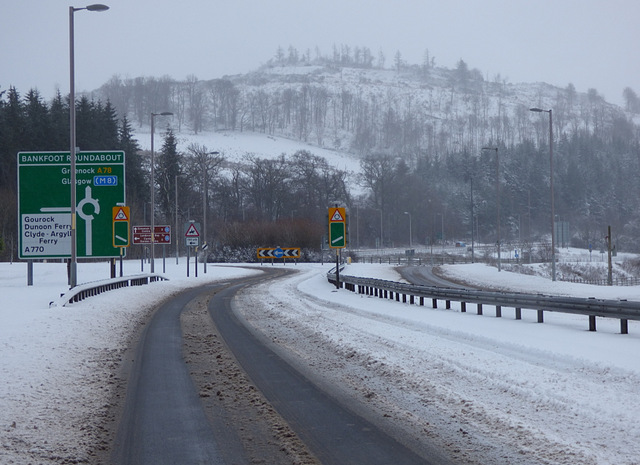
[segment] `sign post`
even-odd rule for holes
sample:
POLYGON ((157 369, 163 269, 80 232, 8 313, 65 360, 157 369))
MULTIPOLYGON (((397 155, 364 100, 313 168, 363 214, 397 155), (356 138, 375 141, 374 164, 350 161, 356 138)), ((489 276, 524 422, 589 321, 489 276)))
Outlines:
MULTIPOLYGON (((197 248, 200 242, 200 223, 193 221, 191 221, 184 223, 183 231, 184 229, 185 244, 189 253, 191 247, 195 247, 195 277, 197 277, 197 248)), ((189 277, 189 257, 187 260, 187 277, 189 277)))
POLYGON ((129 231, 130 213, 130 208, 126 206, 117 206, 112 208, 113 226, 113 243, 114 247, 118 247, 120 252, 120 277, 123 277, 123 249, 130 245, 129 231))
MULTIPOLYGON (((165 253, 165 248, 166 244, 171 244, 172 240, 171 231, 171 226, 166 225, 162 226, 154 225, 153 243, 163 245, 163 274, 165 271, 165 262, 166 258, 165 253)), ((144 244, 152 244, 151 226, 147 225, 143 225, 139 226, 133 226, 133 245, 144 244)), ((143 270, 143 264, 142 266, 142 272, 143 270)))
POLYGON ((344 248, 346 247, 346 209, 336 207, 334 208, 329 208, 329 247, 337 249, 344 248))
POLYGON ((346 209, 341 207, 336 207, 328 208, 329 230, 329 247, 336 249, 336 288, 340 288, 339 275, 339 261, 340 249, 347 247, 346 246, 346 209))
POLYGON ((129 247, 130 243, 129 231, 130 213, 130 208, 125 206, 117 206, 112 208, 113 228, 113 246, 121 248, 129 247))

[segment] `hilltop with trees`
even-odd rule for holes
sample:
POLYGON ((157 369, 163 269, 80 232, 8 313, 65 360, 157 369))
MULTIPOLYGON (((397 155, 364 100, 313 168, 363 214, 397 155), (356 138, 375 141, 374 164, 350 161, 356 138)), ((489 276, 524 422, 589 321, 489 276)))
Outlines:
MULTIPOLYGON (((171 132, 161 131, 165 142, 162 153, 175 146, 174 135, 210 132, 263 133, 355 155, 361 159, 361 170, 356 174, 363 193, 356 196, 345 181, 351 175, 330 165, 309 150, 268 159, 255 152, 240 159, 226 159, 223 152, 213 167, 203 170, 203 154, 216 148, 193 147, 171 160, 175 166, 162 168, 165 159, 160 155, 157 184, 161 200, 159 215, 172 220, 169 204, 177 185, 182 210, 198 208, 206 184, 210 224, 220 245, 264 245, 266 240, 250 231, 267 231, 266 225, 286 221, 288 234, 323 234, 327 202, 339 200, 357 213, 359 244, 375 246, 382 225, 383 242, 391 245, 407 242, 407 212, 412 213, 414 243, 427 244, 445 239, 469 240, 473 230, 476 239, 492 244, 496 236, 496 184, 500 183, 501 234, 504 244, 546 240, 549 232, 549 115, 529 112, 534 107, 553 110, 555 206, 557 220, 569 223, 571 246, 599 246, 610 224, 619 250, 637 250, 640 225, 640 131, 634 120, 640 110, 637 94, 630 88, 623 89, 624 109, 609 103, 594 89, 579 93, 571 83, 560 88, 546 83, 510 83, 499 75, 489 78, 460 59, 453 70, 437 66, 435 57, 426 50, 423 64, 407 64, 398 51, 391 60, 364 47, 335 46, 330 54, 279 48, 269 62, 252 73, 205 81, 191 76, 181 82, 168 77, 110 78, 101 88, 78 100, 78 145, 83 149, 122 149, 127 153, 128 200, 142 216, 148 193, 148 161, 132 136, 136 128, 148 126, 151 112, 164 110, 173 112, 171 132), (496 153, 482 147, 498 148, 500 179, 496 179, 496 153)), ((6 245, 15 228, 15 154, 22 150, 68 150, 68 103, 59 95, 47 105, 32 89, 24 98, 12 88, 0 100, 0 188, 4 194, 0 212, 6 245)))

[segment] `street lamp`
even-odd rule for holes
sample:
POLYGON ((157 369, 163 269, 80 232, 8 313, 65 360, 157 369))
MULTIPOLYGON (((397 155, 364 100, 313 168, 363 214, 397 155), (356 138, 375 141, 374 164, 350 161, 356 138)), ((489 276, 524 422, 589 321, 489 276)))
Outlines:
POLYGON ((546 110, 539 108, 530 108, 530 111, 535 112, 545 112, 549 114, 549 142, 550 164, 550 189, 551 211, 551 241, 552 253, 551 251, 552 259, 552 281, 556 281, 556 269, 555 246, 555 223, 554 200, 553 164, 553 137, 552 114, 552 109, 546 110))
POLYGON ((470 192, 471 214, 471 255, 472 263, 475 263, 474 248, 474 217, 475 219, 474 212, 473 187, 473 177, 472 175, 469 177, 470 181, 470 192))
MULTIPOLYGON (((203 238, 204 236, 203 245, 203 251, 206 249, 207 239, 207 211, 208 187, 207 182, 208 178, 207 161, 205 158, 203 165, 203 175, 204 179, 203 186, 203 238)), ((207 258, 206 253, 203 252, 204 255, 204 273, 208 272, 207 271, 207 258)), ((218 151, 214 151, 205 153, 206 156, 211 155, 217 155, 220 153, 218 151)))
POLYGON ((499 156, 498 147, 483 147, 482 150, 495 150, 496 156, 496 182, 497 204, 497 244, 498 266, 498 271, 501 272, 501 247, 500 224, 500 179, 499 160, 499 156))
POLYGON ((442 213, 436 213, 436 216, 433 218, 437 218, 437 216, 441 216, 441 234, 442 246, 443 262, 444 264, 445 244, 444 225, 444 212, 442 213))
POLYGON ((179 249, 178 228, 179 227, 178 220, 178 179, 181 175, 177 174, 179 175, 175 175, 175 230, 174 234, 175 240, 175 251, 176 265, 180 264, 179 263, 179 249))
POLYGON ((77 253, 76 208, 77 203, 76 188, 76 122, 75 99, 75 74, 74 51, 74 12, 82 10, 95 11, 106 11, 110 7, 100 4, 93 4, 86 7, 80 8, 69 7, 69 43, 70 65, 70 92, 69 96, 70 118, 70 182, 71 186, 70 209, 71 231, 71 253, 69 273, 69 284, 71 288, 77 286, 77 253))
POLYGON ((170 112, 163 112, 159 113, 151 113, 151 180, 150 184, 151 192, 151 264, 150 269, 153 274, 155 271, 154 265, 155 257, 154 251, 155 237, 155 166, 154 143, 154 120, 155 116, 170 116, 174 114, 170 112))
POLYGON ((409 212, 405 211, 404 214, 409 216, 409 240, 410 238, 409 245, 411 249, 412 247, 412 220, 411 215, 409 212))
POLYGON ((382 208, 377 209, 380 213, 380 237, 379 248, 382 249, 383 245, 383 212, 382 208))

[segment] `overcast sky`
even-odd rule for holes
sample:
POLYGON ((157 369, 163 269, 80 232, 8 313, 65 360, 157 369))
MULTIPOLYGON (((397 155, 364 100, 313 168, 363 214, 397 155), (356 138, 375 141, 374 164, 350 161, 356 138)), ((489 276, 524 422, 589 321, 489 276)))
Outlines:
MULTIPOLYGON (((498 74, 510 82, 544 82, 563 87, 572 82, 580 93, 593 87, 609 101, 622 105, 622 90, 629 86, 640 95, 640 0, 254 0, 100 0, 111 8, 105 12, 76 11, 75 16, 76 60, 76 91, 96 89, 115 74, 125 77, 149 76, 182 79, 191 74, 203 80, 251 71, 274 56, 278 45, 286 49, 292 45, 301 52, 318 48, 328 55, 334 45, 367 46, 376 57, 382 49, 390 66, 397 50, 409 64, 421 64, 427 48, 437 65, 452 68, 461 59, 491 80, 498 74)), ((0 0, 0 91, 14 85, 22 95, 35 86, 47 100, 59 88, 63 96, 69 92, 69 0, 0 0)), ((83 8, 90 1, 72 5, 83 8)))

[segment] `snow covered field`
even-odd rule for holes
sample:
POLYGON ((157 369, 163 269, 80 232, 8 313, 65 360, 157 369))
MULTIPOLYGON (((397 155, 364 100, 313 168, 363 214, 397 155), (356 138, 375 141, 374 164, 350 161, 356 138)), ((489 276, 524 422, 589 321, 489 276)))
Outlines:
MULTIPOLYGON (((500 320, 485 306, 484 316, 452 310, 430 309, 337 290, 324 277, 331 265, 296 265, 300 272, 289 278, 245 290, 236 303, 237 310, 268 339, 296 354, 293 362, 309 368, 319 381, 343 387, 343 395, 357 398, 373 411, 367 415, 383 415, 404 432, 405 440, 418 448, 424 437, 443 446, 462 463, 640 464, 640 323, 629 321, 629 335, 619 335, 619 321, 598 319, 598 333, 589 333, 586 317, 545 313, 545 324, 537 324, 535 312, 523 311, 523 321, 514 321, 512 309, 504 309, 500 320)), ((49 308, 48 304, 66 290, 66 267, 61 264, 35 264, 34 287, 26 287, 26 263, 0 264, 0 289, 4 302, 0 309, 0 464, 61 463, 71 458, 91 463, 100 422, 115 387, 113 376, 134 333, 159 301, 187 286, 254 273, 246 268, 208 265, 208 274, 186 279, 185 264, 167 260, 167 282, 109 292, 68 307, 49 308)), ((554 283, 538 278, 511 274, 480 265, 447 266, 445 271, 474 281, 527 291, 640 300, 639 287, 610 288, 554 283)), ((350 265, 343 273, 399 280, 397 273, 389 265, 350 265)), ((79 264, 79 282, 107 278, 107 264, 79 264)), ((125 261, 125 275, 140 272, 139 261, 125 261)))

